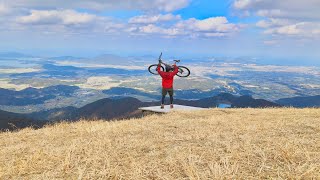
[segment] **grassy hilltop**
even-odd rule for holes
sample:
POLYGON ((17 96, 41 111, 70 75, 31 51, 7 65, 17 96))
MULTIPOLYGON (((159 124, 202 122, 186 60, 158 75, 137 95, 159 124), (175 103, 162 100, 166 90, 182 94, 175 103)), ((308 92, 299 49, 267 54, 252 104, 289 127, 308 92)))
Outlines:
POLYGON ((6 132, 0 133, 0 179, 110 179, 177 179, 258 178, 268 178, 316 179, 320 177, 320 109, 211 109, 195 112, 175 112, 164 115, 152 115, 140 119, 110 122, 102 121, 82 121, 74 123, 62 123, 36 130, 30 129, 25 129, 18 132, 6 132))

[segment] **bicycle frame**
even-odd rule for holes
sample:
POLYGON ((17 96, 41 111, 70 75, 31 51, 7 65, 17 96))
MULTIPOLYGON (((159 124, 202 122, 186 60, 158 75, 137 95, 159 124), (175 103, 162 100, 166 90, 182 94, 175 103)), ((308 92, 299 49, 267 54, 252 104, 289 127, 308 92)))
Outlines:
MULTIPOLYGON (((158 59, 160 62, 160 64, 164 64, 166 66, 172 66, 172 65, 164 63, 161 58, 162 58, 162 51, 158 59)), ((180 60, 172 60, 176 63, 175 64, 180 62, 180 60)))
MULTIPOLYGON (((180 74, 177 74, 177 76, 182 77, 188 77, 190 75, 190 71, 187 67, 183 66, 177 66, 178 68, 178 70, 180 74), (188 72, 186 73, 188 74, 184 75, 181 74, 185 72, 188 72)), ((151 72, 153 71, 149 69, 153 67, 155 68, 159 65, 158 64, 164 64, 162 65, 173 67, 173 65, 172 64, 168 64, 162 61, 162 51, 158 59, 159 63, 157 64, 156 64, 150 65, 148 69, 150 73, 157 75, 158 73, 151 72)), ((180 62, 180 60, 172 60, 174 61, 174 65, 177 65, 175 64, 180 62)), ((161 66, 163 69, 164 70, 163 66, 161 66)))

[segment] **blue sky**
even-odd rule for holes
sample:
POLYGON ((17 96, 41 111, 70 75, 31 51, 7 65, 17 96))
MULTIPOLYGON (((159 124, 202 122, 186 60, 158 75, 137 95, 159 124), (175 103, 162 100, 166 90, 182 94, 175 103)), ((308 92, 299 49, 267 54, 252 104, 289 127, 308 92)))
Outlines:
POLYGON ((230 56, 235 57, 239 56, 260 57, 297 61, 302 58, 310 64, 319 61, 320 53, 320 13, 318 9, 320 1, 316 0, 301 1, 297 0, 284 0, 280 1, 268 0, 163 0, 89 0, 68 0, 60 1, 48 0, 44 1, 40 0, 0 0, 0 51, 14 51, 51 56, 51 55, 93 56, 106 53, 122 55, 133 55, 156 54, 162 51, 170 55, 178 56, 182 54, 192 57, 199 56, 230 56))
POLYGON ((230 17, 229 14, 230 9, 232 5, 232 1, 228 0, 193 0, 195 1, 191 1, 190 5, 187 7, 177 11, 175 14, 181 14, 181 15, 184 19, 193 18, 200 19, 204 19, 217 16, 225 16, 230 17))

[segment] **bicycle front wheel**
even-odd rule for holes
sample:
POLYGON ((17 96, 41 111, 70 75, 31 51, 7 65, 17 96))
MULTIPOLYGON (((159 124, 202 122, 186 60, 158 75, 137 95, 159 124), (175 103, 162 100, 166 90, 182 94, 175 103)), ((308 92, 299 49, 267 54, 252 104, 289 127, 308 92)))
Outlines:
MULTIPOLYGON (((158 65, 156 64, 152 64, 154 65, 150 65, 148 69, 148 70, 151 74, 158 75, 159 74, 157 70, 158 65)), ((161 65, 160 67, 163 72, 164 70, 164 69, 161 65)))
POLYGON ((178 66, 178 71, 177 76, 182 77, 188 77, 190 75, 190 71, 187 67, 183 66, 178 66))

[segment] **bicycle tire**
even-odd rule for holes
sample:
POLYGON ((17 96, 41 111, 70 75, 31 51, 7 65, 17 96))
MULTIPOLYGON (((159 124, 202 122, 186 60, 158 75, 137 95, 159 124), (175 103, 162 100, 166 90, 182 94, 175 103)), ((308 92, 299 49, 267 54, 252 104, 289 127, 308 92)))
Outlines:
MULTIPOLYGON (((154 65, 150 65, 148 69, 148 70, 151 74, 158 75, 160 74, 157 72, 157 70, 158 64, 152 64, 154 65)), ((164 67, 162 66, 160 66, 162 71, 164 71, 164 67)))
POLYGON ((183 66, 178 66, 179 69, 179 73, 178 71, 177 76, 182 77, 188 77, 190 75, 190 71, 187 67, 183 66))

